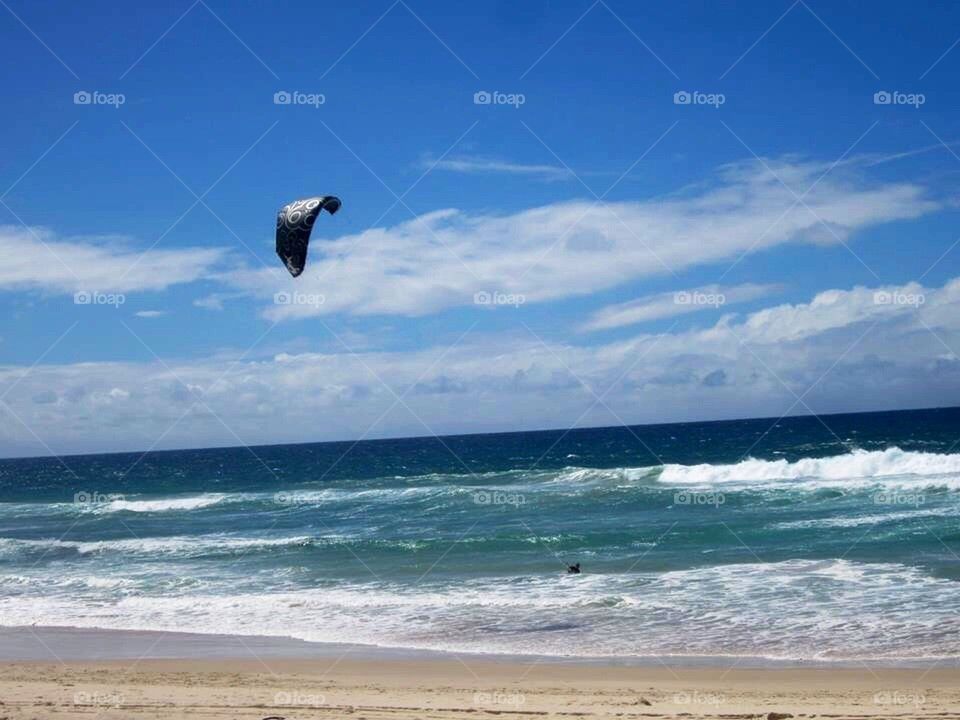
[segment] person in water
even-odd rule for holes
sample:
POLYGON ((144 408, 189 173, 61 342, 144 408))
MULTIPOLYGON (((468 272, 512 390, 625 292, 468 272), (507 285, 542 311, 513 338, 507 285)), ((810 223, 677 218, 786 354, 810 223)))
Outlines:
POLYGON ((581 574, 580 564, 579 562, 572 565, 568 565, 567 572, 569 574, 581 574))

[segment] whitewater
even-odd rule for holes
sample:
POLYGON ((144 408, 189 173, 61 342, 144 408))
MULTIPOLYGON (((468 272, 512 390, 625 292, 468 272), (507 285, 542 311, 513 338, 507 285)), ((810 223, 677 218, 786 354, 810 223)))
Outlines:
POLYGON ((271 474, 244 449, 151 454, 141 459, 121 455, 70 459, 70 474, 54 461, 0 461, 0 626, 38 625, 276 636, 325 643, 353 642, 382 647, 574 657, 755 657, 798 662, 960 658, 960 527, 960 455, 953 446, 960 418, 955 411, 928 411, 928 415, 849 416, 833 436, 817 424, 797 419, 639 428, 646 450, 621 429, 388 442, 361 444, 362 462, 337 461, 344 448, 319 445, 258 449, 271 474), (583 575, 566 576, 567 562, 581 562, 583 575))

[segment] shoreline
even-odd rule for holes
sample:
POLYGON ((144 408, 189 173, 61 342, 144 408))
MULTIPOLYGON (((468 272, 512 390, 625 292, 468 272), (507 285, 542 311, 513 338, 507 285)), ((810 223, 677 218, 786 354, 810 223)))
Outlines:
POLYGON ((341 719, 348 716, 368 720, 449 720, 498 716, 502 720, 528 720, 532 717, 577 718, 772 720, 807 717, 862 719, 887 716, 907 720, 960 717, 960 665, 931 662, 910 665, 869 662, 772 664, 744 658, 640 658, 618 659, 549 658, 450 653, 308 642, 284 638, 68 628, 0 628, 0 720, 88 720, 92 717, 152 720, 159 717, 189 720, 341 719))
POLYGON ((0 626, 0 665, 23 663, 83 663, 155 660, 240 661, 251 659, 274 659, 292 662, 335 659, 347 656, 372 662, 447 662, 461 660, 494 664, 535 664, 592 668, 646 668, 723 669, 731 667, 758 670, 835 670, 871 668, 890 670, 960 669, 960 657, 906 658, 868 658, 812 659, 735 655, 561 656, 470 652, 344 643, 311 642, 290 637, 73 627, 67 626, 0 626))

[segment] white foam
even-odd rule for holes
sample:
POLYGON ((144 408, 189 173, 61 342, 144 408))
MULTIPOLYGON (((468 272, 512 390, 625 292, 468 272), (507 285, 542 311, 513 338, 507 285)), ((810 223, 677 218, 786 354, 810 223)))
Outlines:
POLYGON ((679 485, 702 485, 707 486, 728 483, 756 483, 804 479, 815 479, 832 481, 907 478, 941 479, 944 486, 952 487, 960 485, 960 454, 941 454, 905 451, 895 447, 880 451, 855 450, 848 454, 823 458, 805 458, 798 461, 747 459, 735 464, 721 465, 706 464, 690 465, 666 464, 659 478, 660 483, 679 485))
POLYGON ((390 502, 400 499, 451 494, 458 492, 460 488, 453 486, 414 486, 412 487, 396 487, 361 489, 327 488, 319 490, 285 490, 272 494, 261 494, 249 497, 256 499, 267 500, 279 505, 304 506, 363 501, 385 501, 390 502))
POLYGON ((50 539, 38 540, 22 540, 0 537, 0 556, 9 555, 25 550, 49 551, 59 549, 73 550, 82 555, 94 555, 114 552, 127 554, 195 556, 217 551, 226 552, 263 547, 303 546, 312 543, 341 542, 341 538, 337 536, 315 538, 307 536, 268 538, 239 537, 214 534, 195 536, 174 536, 158 538, 136 538, 85 542, 50 539))
POLYGON ((161 591, 114 594, 109 602, 78 596, 69 587, 60 592, 0 597, 0 625, 50 624, 135 630, 172 630, 208 633, 271 635, 329 642, 352 642, 425 649, 583 656, 690 655, 741 654, 785 659, 902 658, 960 655, 960 616, 956 611, 955 583, 900 564, 796 560, 787 562, 728 565, 659 573, 487 578, 450 583, 435 581, 424 584, 369 583, 268 593, 229 587, 230 595, 201 591, 176 594, 161 591))
POLYGON ((193 510, 211 506, 223 501, 227 496, 223 494, 204 494, 204 495, 180 498, 167 498, 151 500, 131 500, 119 499, 108 502, 100 506, 94 506, 100 512, 162 512, 180 510, 193 510))
POLYGON ((105 552, 119 552, 140 553, 152 555, 157 554, 201 554, 213 551, 228 551, 261 547, 302 546, 312 542, 312 538, 304 536, 273 538, 248 538, 217 535, 203 535, 199 536, 177 536, 162 538, 150 538, 76 543, 75 547, 81 555, 105 552))

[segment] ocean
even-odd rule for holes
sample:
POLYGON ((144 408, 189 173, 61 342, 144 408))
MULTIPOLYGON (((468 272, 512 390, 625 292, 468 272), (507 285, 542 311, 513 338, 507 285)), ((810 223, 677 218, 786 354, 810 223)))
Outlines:
POLYGON ((270 636, 393 648, 584 658, 682 657, 703 658, 738 656, 789 661, 913 660, 960 657, 960 409, 931 410, 412 439, 30 459, 0 460, 0 627, 32 625, 270 636), (584 569, 579 576, 565 573, 574 561, 584 569))

